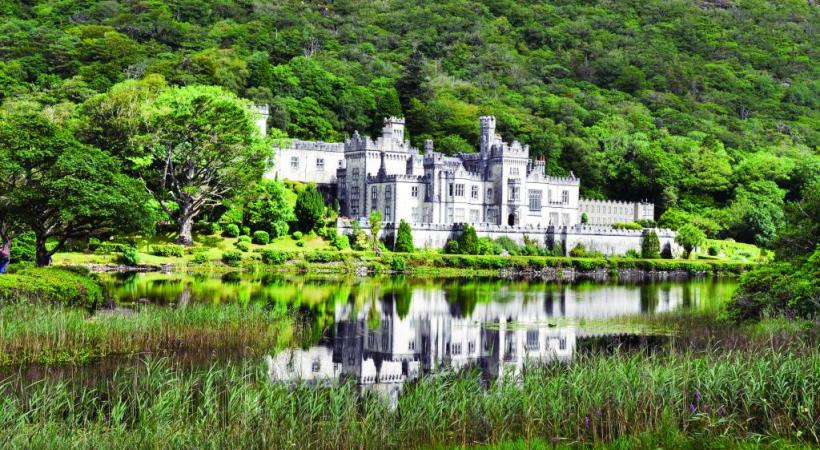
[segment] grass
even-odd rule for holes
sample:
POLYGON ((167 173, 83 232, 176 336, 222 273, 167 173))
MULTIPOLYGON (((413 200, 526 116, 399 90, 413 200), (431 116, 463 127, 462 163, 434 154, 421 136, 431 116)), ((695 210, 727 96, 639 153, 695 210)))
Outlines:
POLYGON ((820 350, 815 346, 776 348, 763 346, 732 351, 676 352, 669 354, 583 354, 568 364, 555 363, 531 368, 518 378, 484 384, 479 373, 444 374, 407 385, 393 409, 382 395, 370 391, 362 397, 352 383, 333 387, 287 386, 270 382, 259 362, 231 363, 192 370, 174 366, 168 359, 153 359, 92 384, 62 381, 23 383, 9 378, 0 387, 5 394, 0 405, 0 443, 5 448, 59 447, 64 448, 227 448, 397 448, 464 447, 483 444, 517 449, 516 442, 602 447, 606 444, 622 448, 653 447, 651 443, 706 442, 742 443, 750 438, 755 442, 790 442, 797 446, 817 445, 820 396, 820 350))
POLYGON ((238 356, 252 356, 272 351, 290 338, 293 331, 291 318, 280 310, 269 310, 263 305, 229 303, 212 306, 197 304, 179 308, 170 308, 147 305, 134 312, 100 311, 94 314, 78 308, 65 308, 46 305, 13 304, 0 307, 0 365, 28 363, 51 364, 78 364, 113 355, 129 355, 146 352, 154 353, 231 354, 238 356))
POLYGON ((695 255, 698 258, 731 260, 741 262, 764 262, 769 259, 772 255, 763 255, 761 249, 755 245, 728 240, 707 239, 701 247, 702 252, 695 255), (707 250, 711 247, 715 247, 719 249, 719 254, 716 256, 707 255, 707 250))

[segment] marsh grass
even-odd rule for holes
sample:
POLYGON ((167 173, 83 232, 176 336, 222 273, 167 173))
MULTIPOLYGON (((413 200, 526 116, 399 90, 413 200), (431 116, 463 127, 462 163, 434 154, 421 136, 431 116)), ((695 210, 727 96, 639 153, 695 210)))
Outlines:
POLYGON ((221 304, 217 305, 193 304, 185 307, 169 308, 150 305, 141 306, 138 310, 101 310, 92 314, 83 309, 58 307, 46 305, 11 304, 0 307, 0 364, 38 363, 43 364, 68 363, 82 363, 94 359, 112 355, 124 355, 147 352, 152 353, 174 352, 191 353, 228 353, 240 356, 250 356, 272 351, 292 334, 292 317, 282 310, 270 310, 263 305, 221 304))
POLYGON ((223 364, 195 370, 180 369, 167 359, 151 359, 90 386, 66 380, 25 384, 13 378, 0 384, 4 394, 0 409, 0 444, 5 448, 27 447, 140 448, 417 448, 505 443, 517 440, 594 446, 661 432, 709 442, 714 439, 788 441, 806 445, 817 445, 820 396, 820 351, 815 347, 798 349, 764 347, 742 351, 673 352, 669 354, 626 353, 581 355, 568 364, 551 364, 527 369, 521 376, 487 384, 477 372, 426 377, 406 386, 394 409, 383 396, 370 392, 361 395, 355 385, 290 387, 269 382, 261 364, 244 362, 223 364))

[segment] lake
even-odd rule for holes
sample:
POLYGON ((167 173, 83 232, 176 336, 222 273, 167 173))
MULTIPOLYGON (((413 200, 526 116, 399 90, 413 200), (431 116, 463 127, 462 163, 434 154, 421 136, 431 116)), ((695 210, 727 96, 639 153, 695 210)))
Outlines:
MULTIPOLYGON (((319 276, 238 273, 220 275, 152 274, 107 275, 103 280, 111 302, 108 307, 127 312, 149 303, 171 308, 183 308, 195 304, 259 303, 273 309, 297 311, 307 324, 305 332, 296 334, 289 344, 264 358, 263 365, 274 382, 328 385, 352 380, 362 391, 375 390, 396 399, 405 383, 424 375, 469 368, 479 370, 487 381, 517 375, 529 365, 570 360, 579 352, 617 348, 622 350, 659 348, 676 331, 661 319, 717 310, 735 292, 735 279, 703 279, 641 283, 562 283, 490 279, 385 277, 319 276)), ((205 363, 225 355, 213 355, 205 363)))

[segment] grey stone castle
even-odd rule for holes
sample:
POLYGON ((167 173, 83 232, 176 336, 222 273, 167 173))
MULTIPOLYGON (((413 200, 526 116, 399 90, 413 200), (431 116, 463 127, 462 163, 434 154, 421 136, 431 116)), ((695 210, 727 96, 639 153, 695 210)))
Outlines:
MULTIPOLYGON (((479 235, 492 237, 509 236, 520 243, 525 236, 546 243, 559 241, 568 249, 578 243, 608 254, 615 254, 639 248, 642 232, 638 230, 616 230, 610 225, 654 218, 654 204, 580 199, 579 195, 580 179, 575 176, 558 177, 546 174, 544 162, 530 159, 529 147, 518 142, 506 143, 496 132, 496 122, 494 116, 484 116, 480 119, 480 146, 477 153, 461 154, 452 157, 436 152, 432 141, 426 141, 423 151, 411 146, 405 134, 404 119, 394 117, 386 118, 380 137, 373 139, 356 133, 344 143, 333 143, 290 140, 277 148, 275 167, 268 177, 314 183, 335 188, 343 216, 338 225, 343 232, 349 228, 349 220, 365 217, 373 211, 381 211, 385 224, 385 236, 388 240, 402 219, 412 225, 417 246, 440 247, 466 224, 474 225, 479 235), (583 213, 587 216, 587 224, 581 224, 583 213)), ((659 230, 662 245, 674 246, 672 232, 659 230)))

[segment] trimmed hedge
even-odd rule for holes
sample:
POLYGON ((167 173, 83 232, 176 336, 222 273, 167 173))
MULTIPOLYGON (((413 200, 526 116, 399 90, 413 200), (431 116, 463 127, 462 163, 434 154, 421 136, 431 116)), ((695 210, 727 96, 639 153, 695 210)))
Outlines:
POLYGON ((41 302, 56 303, 68 306, 80 306, 92 308, 101 303, 103 299, 103 291, 100 285, 88 275, 88 272, 81 269, 29 268, 16 273, 0 275, 0 302, 41 302))
POLYGON ((150 248, 150 253, 153 255, 163 257, 183 257, 184 247, 180 245, 170 244, 166 245, 152 245, 150 248))

